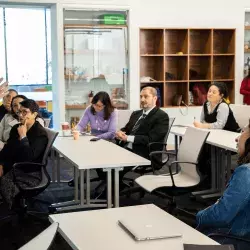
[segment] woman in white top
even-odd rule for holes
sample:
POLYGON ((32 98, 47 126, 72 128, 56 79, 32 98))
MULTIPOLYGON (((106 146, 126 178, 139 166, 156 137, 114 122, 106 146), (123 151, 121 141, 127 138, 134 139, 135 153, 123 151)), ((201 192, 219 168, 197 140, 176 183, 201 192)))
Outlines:
MULTIPOLYGON (((20 108, 20 102, 27 99, 27 97, 23 95, 17 95, 12 99, 11 106, 11 112, 6 114, 0 123, 0 150, 2 150, 2 149, 9 138, 10 131, 15 124, 19 123, 18 117, 18 113, 20 108)), ((44 121, 42 118, 38 117, 36 120, 43 126, 45 125, 44 121)))

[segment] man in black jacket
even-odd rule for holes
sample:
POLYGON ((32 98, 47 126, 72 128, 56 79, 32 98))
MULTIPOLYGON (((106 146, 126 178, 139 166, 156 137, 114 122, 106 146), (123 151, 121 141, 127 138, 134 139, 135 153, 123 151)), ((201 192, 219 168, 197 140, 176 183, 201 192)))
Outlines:
MULTIPOLYGON (((151 142, 163 142, 165 136, 168 130, 169 124, 169 118, 167 113, 160 109, 156 107, 157 96, 157 92, 155 88, 151 87, 146 87, 142 89, 140 94, 141 110, 135 111, 131 114, 129 121, 126 126, 116 133, 116 139, 118 140, 118 144, 145 158, 149 158, 149 154, 148 145, 151 142)), ((153 150, 162 150, 162 146, 153 148, 153 150)))

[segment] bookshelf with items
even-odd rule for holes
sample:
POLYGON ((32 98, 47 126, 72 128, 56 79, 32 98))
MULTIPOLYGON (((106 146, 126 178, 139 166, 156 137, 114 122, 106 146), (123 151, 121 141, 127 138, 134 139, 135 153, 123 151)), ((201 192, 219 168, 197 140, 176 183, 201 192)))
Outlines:
POLYGON ((235 29, 195 29, 147 28, 140 28, 140 84, 141 88, 145 86, 155 86, 160 96, 161 107, 174 107, 185 104, 179 102, 182 100, 186 105, 193 106, 194 104, 190 102, 192 90, 194 86, 200 86, 207 91, 209 85, 214 81, 223 81, 228 85, 230 102, 234 104, 235 82, 235 29))

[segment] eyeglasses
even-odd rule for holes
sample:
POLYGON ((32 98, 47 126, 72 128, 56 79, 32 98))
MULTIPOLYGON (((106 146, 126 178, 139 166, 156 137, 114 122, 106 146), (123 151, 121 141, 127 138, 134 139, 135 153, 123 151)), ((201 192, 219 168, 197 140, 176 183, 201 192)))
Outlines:
POLYGON ((101 108, 105 107, 105 105, 93 104, 95 106, 99 108, 101 108))
POLYGON ((25 116, 32 111, 28 110, 20 110, 17 112, 17 115, 21 116, 19 115, 25 116))

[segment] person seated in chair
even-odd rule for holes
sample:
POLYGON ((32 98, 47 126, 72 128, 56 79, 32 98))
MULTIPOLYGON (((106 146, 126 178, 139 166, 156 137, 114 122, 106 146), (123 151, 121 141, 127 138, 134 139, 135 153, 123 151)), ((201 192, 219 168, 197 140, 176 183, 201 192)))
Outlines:
POLYGON ((207 101, 203 105, 200 121, 194 121, 194 126, 198 128, 213 129, 221 129, 230 131, 235 132, 241 132, 238 124, 236 121, 232 111, 229 106, 225 100, 228 96, 228 90, 226 84, 222 82, 213 82, 210 87, 207 94, 207 101))
MULTIPOLYGON (((149 153, 148 144, 152 142, 163 142, 165 136, 168 131, 169 125, 169 119, 168 114, 164 111, 156 107, 157 97, 157 92, 155 88, 151 87, 144 87, 141 91, 140 95, 141 109, 132 113, 128 122, 121 130, 116 133, 117 144, 145 158, 149 159, 149 153)), ((126 167, 123 172, 119 172, 121 177, 127 172, 131 169, 126 167)), ((156 145, 153 149, 154 151, 158 150, 162 150, 162 145, 156 145)))
MULTIPOLYGON (((20 107, 20 102, 22 102, 24 100, 29 99, 25 96, 21 95, 16 95, 18 96, 13 97, 11 103, 11 112, 7 113, 1 121, 0 124, 0 150, 2 150, 2 149, 9 138, 10 132, 13 126, 19 123, 19 118, 18 114, 20 107)), ((45 125, 44 120, 38 115, 36 119, 43 127, 45 125)))
MULTIPOLYGON (((38 114, 39 106, 34 100, 26 99, 21 102, 20 105, 19 116, 20 124, 16 124, 10 131, 10 137, 0 153, 0 193, 7 204, 11 208, 15 197, 18 195, 19 191, 14 182, 13 171, 13 166, 15 163, 26 162, 34 162, 41 163, 48 141, 47 133, 41 124, 36 119, 38 114)), ((37 186, 41 180, 41 169, 31 169, 27 170, 17 169, 15 171, 17 177, 16 181, 25 187, 30 187, 37 186)))
MULTIPOLYGON (((235 170, 221 198, 213 205, 197 213, 196 218, 198 226, 197 229, 206 234, 214 233, 218 232, 231 235, 250 239, 250 166, 250 120, 249 125, 236 140, 238 149, 238 166, 235 170)), ((226 243, 225 239, 220 243, 226 243)))

